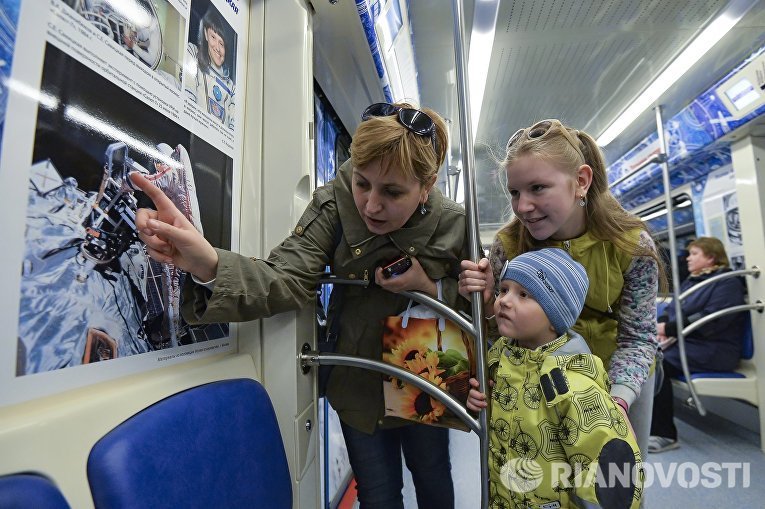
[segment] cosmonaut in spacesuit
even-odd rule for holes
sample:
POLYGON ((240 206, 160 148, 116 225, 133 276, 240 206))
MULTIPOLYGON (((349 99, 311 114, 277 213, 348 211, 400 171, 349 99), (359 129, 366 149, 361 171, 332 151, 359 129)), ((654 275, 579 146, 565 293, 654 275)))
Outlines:
POLYGON ((118 2, 114 0, 75 0, 73 7, 76 11, 101 31, 134 55, 150 68, 155 69, 160 65, 163 51, 162 35, 157 12, 153 3, 149 1, 135 3, 136 8, 128 9, 125 3, 118 2))
POLYGON ((226 24, 219 12, 215 8, 210 7, 200 22, 197 44, 189 43, 187 47, 184 69, 185 88, 188 95, 197 105, 219 120, 222 124, 230 129, 234 129, 235 93, 235 87, 228 68, 224 66, 227 46, 224 28, 226 24))
POLYGON ((152 18, 150 24, 146 26, 132 27, 123 36, 123 45, 125 46, 146 65, 155 69, 161 60, 162 45, 160 28, 156 18, 152 18))

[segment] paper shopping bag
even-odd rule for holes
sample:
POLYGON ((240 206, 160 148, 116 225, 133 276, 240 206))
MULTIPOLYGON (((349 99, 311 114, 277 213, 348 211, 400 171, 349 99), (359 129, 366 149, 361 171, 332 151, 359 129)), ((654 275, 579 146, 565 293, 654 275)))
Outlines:
MULTIPOLYGON (((430 381, 465 403, 469 389, 469 378, 475 374, 475 364, 473 340, 454 323, 442 318, 416 318, 409 316, 408 311, 402 316, 386 317, 383 338, 383 360, 408 370, 430 381)), ((386 416, 394 416, 425 424, 447 427, 467 431, 468 427, 439 401, 413 386, 397 379, 386 377, 383 383, 386 416)))

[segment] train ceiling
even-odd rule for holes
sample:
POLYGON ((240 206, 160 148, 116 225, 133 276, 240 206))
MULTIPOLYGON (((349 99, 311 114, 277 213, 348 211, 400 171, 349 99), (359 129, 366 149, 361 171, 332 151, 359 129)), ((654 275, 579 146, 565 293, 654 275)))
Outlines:
MULTIPOLYGON (((501 0, 478 129, 476 134, 481 223, 498 222, 506 200, 496 188, 493 164, 485 149, 502 147, 511 133, 540 119, 556 117, 597 137, 642 90, 657 76, 703 27, 725 10, 731 2, 724 0, 501 0)), ((408 6, 413 38, 421 101, 453 120, 452 143, 453 165, 460 161, 457 99, 451 2, 446 0, 408 0, 408 6)), ((765 43, 765 0, 756 1, 746 16, 660 98, 667 119, 765 43)), ((609 161, 615 160, 655 129, 654 111, 648 110, 604 150, 609 161)), ((354 1, 342 0, 330 8, 325 0, 313 2, 327 26, 329 13, 337 22, 350 23, 355 12, 354 1)), ((474 0, 464 0, 467 37, 471 30, 474 0)), ((366 83, 362 95, 377 101, 380 94, 366 83)), ((357 65, 364 59, 358 55, 349 60, 357 65)), ((356 121, 351 119, 350 132, 356 127, 356 121)))

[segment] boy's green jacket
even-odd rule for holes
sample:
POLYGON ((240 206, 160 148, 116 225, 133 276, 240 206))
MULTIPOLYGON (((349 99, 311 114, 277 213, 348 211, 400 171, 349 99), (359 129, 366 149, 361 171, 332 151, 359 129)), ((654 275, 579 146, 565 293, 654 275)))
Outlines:
POLYGON ((513 340, 504 337, 495 342, 488 354, 489 377, 495 383, 491 391, 489 461, 491 506, 553 509, 573 507, 593 507, 593 503, 602 508, 639 508, 644 474, 638 447, 629 424, 609 394, 609 381, 600 359, 590 353, 582 337, 571 331, 542 347, 532 350, 515 345, 513 340))

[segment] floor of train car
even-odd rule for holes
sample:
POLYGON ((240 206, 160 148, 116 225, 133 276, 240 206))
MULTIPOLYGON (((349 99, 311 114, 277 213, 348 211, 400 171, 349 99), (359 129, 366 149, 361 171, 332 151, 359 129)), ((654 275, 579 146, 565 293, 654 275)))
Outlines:
MULTIPOLYGON (((681 444, 680 448, 658 454, 649 454, 647 460, 654 475, 651 484, 647 487, 644 508, 689 507, 696 509, 716 509, 722 507, 762 507, 765 499, 765 485, 762 481, 762 473, 765 469, 765 455, 760 449, 760 435, 712 413, 702 418, 694 409, 681 404, 679 399, 676 403, 676 423, 681 444), (720 478, 719 483, 708 472, 716 470, 720 478), (748 463, 748 482, 744 477, 744 467, 748 463), (727 486, 729 479, 734 482, 732 487, 727 486), (666 476, 671 472, 683 473, 666 476), (733 470, 735 475, 726 475, 733 470), (707 486, 701 484, 705 478, 707 486)), ((453 474, 455 485, 456 509, 476 509, 480 497, 479 478, 478 440, 476 434, 451 431, 451 451, 453 474)), ((404 497, 406 509, 417 509, 414 490, 410 475, 405 469, 404 497)))

